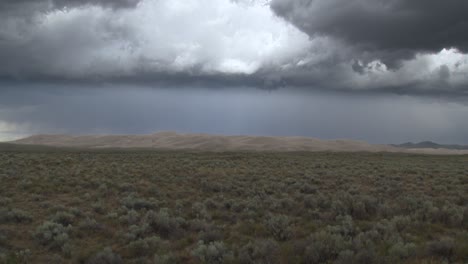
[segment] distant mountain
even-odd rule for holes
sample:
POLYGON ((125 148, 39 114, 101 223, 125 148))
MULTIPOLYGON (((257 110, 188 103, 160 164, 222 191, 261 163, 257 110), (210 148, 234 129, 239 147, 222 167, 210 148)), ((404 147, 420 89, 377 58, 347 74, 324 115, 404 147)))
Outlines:
POLYGON ((409 142, 398 145, 394 145, 392 146, 410 149, 422 149, 420 148, 429 149, 442 149, 463 150, 468 150, 468 146, 460 145, 448 145, 440 144, 430 141, 422 141, 424 142, 415 143, 409 142))

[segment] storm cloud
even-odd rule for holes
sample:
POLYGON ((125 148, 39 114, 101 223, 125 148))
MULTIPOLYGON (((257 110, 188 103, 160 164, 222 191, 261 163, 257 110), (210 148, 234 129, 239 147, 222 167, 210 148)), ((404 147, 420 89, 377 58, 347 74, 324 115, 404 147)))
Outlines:
POLYGON ((175 129, 184 132, 195 132, 317 136, 327 138, 348 137, 385 143, 416 139, 430 139, 466 143, 466 117, 468 101, 468 61, 466 0, 402 0, 117 0, 0 0, 0 135, 4 139, 36 133, 149 133, 159 130, 175 129))
POLYGON ((11 11, 17 9, 22 9, 30 12, 41 11, 33 8, 26 8, 29 7, 40 7, 48 9, 52 9, 71 8, 79 6, 90 5, 96 5, 105 7, 120 8, 128 8, 136 6, 140 0, 3 0, 0 4, 0 11, 11 11))
POLYGON ((3 62, 0 66, 0 74, 6 77, 21 79, 47 78, 54 79, 73 79, 77 80, 126 78, 135 79, 165 79, 174 75, 205 79, 210 77, 225 76, 252 75, 264 66, 280 67, 289 63, 292 58, 299 57, 308 50, 310 44, 307 36, 284 21, 274 16, 269 8, 259 3, 245 3, 228 1, 198 0, 192 1, 146 0, 139 3, 135 8, 112 10, 98 6, 84 6, 75 8, 57 9, 47 12, 37 12, 29 18, 5 18, 5 25, 0 32, 0 56, 3 62))
POLYGON ((419 53, 436 53, 445 48, 455 48, 462 52, 468 52, 468 18, 466 14, 468 7, 468 2, 463 0, 340 0, 273 0, 271 8, 280 16, 291 22, 310 36, 325 35, 344 41, 361 52, 363 57, 370 56, 383 61, 392 66, 399 61, 412 58, 419 53))
POLYGON ((436 99, 394 95, 382 96, 378 94, 372 95, 350 94, 320 91, 306 91, 299 89, 279 89, 273 92, 257 89, 241 88, 233 89, 220 87, 216 89, 196 88, 191 86, 159 89, 124 85, 120 86, 110 85, 105 87, 83 86, 65 88, 61 85, 27 85, 18 89, 11 87, 3 91, 0 101, 0 141, 40 133, 71 134, 149 134, 158 131, 174 130, 185 133, 203 133, 235 135, 311 136, 326 139, 348 138, 368 141, 375 143, 400 143, 408 141, 432 140, 443 143, 453 143, 468 144, 468 123, 465 118, 468 114, 468 106, 436 99))
POLYGON ((277 0, 272 1, 226 0, 121 0, 117 1, 59 0, 22 1, 3 1, 0 7, 1 13, 8 14, 0 18, 0 78, 9 81, 35 81, 156 83, 173 86, 189 83, 202 86, 250 86, 259 88, 300 87, 307 89, 383 92, 410 94, 428 93, 457 97, 467 94, 468 74, 467 38, 465 33, 467 25, 463 12, 468 4, 462 1, 407 1, 323 0, 299 1, 277 0))

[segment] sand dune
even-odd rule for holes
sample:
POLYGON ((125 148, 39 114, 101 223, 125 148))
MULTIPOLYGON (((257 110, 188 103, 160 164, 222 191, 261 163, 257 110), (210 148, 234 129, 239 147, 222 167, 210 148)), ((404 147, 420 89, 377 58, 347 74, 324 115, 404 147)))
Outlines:
POLYGON ((314 138, 302 137, 282 137, 260 136, 227 136, 203 134, 182 134, 174 132, 160 132, 155 134, 143 135, 87 135, 83 136, 63 135, 37 135, 11 142, 18 144, 25 144, 70 147, 99 148, 148 148, 178 150, 185 149, 192 150, 215 151, 325 151, 348 152, 398 152, 413 153, 436 154, 468 154, 468 151, 441 149, 406 149, 388 145, 376 145, 361 141, 347 140, 323 140, 314 138))

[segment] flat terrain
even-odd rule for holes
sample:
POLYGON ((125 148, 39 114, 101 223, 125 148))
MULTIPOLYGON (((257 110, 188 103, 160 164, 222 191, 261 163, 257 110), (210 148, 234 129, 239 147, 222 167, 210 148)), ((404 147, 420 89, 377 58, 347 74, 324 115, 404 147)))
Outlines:
POLYGON ((257 152, 201 152, 114 150, 78 150, 35 147, 19 149, 13 145, 2 145, 0 156, 0 262, 9 263, 440 263, 467 263, 468 257, 468 156, 433 156, 405 154, 293 152, 289 153, 257 152))

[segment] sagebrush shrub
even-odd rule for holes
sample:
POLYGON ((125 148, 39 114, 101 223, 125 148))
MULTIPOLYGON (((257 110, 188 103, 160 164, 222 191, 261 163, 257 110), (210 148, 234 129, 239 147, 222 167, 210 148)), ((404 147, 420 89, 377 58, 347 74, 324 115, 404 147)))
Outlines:
POLYGON ((0 209, 0 223, 27 223, 32 222, 32 217, 29 213, 19 209, 0 209))
POLYGON ((99 214, 103 214, 105 213, 105 209, 103 203, 100 201, 96 201, 98 202, 93 203, 91 206, 94 212, 98 213, 99 214))
POLYGON ((132 209, 132 210, 127 211, 125 215, 120 216, 119 220, 124 223, 131 225, 133 225, 139 222, 140 218, 140 213, 132 209))
POLYGON ((144 238, 149 232, 150 234, 150 227, 148 224, 144 223, 145 224, 137 225, 131 225, 128 230, 127 232, 121 232, 120 237, 126 242, 130 242, 135 241, 135 240, 144 238))
POLYGON ((98 223, 94 218, 87 217, 78 224, 79 229, 83 230, 92 231, 96 231, 104 229, 104 227, 103 225, 98 223))
POLYGON ((464 263, 468 257, 466 249, 468 242, 468 194, 466 190, 468 168, 465 164, 466 157, 359 153, 201 153, 112 150, 71 151, 64 155, 63 151, 0 153, 0 263, 24 263, 17 255, 27 246, 31 251, 30 262, 65 263, 87 263, 105 246, 109 246, 122 257, 116 261, 112 256, 94 259, 95 263, 207 263, 191 253, 197 248, 206 259, 216 262, 243 263, 383 263, 464 263), (65 230, 64 232, 40 231, 51 234, 36 238, 34 230, 47 219, 65 230), (208 258, 219 255, 216 243, 223 240, 227 258, 208 258), (444 235, 452 238, 430 241, 444 235), (67 156, 73 157, 71 164, 64 161, 67 156), (33 245, 27 238, 34 238, 33 245))
POLYGON ((12 199, 7 197, 0 197, 0 206, 5 206, 9 205, 12 201, 12 199))
POLYGON ((344 215, 346 216, 339 216, 335 219, 340 222, 339 223, 338 225, 332 226, 328 226, 327 229, 330 233, 334 233, 339 234, 344 237, 349 237, 354 236, 359 232, 359 228, 355 227, 354 222, 352 217, 348 215, 344 215))
POLYGON ((312 234, 308 240, 308 245, 305 250, 304 255, 305 261, 308 263, 324 263, 335 260, 338 256, 339 253, 347 248, 347 244, 345 240, 341 235, 337 234, 333 234, 329 232, 325 231, 319 231, 319 232, 312 234))
POLYGON ((31 263, 31 251, 28 249, 20 250, 15 252, 13 251, 8 252, 3 250, 4 249, 0 249, 0 263, 31 263))
POLYGON ((211 216, 208 212, 206 207, 204 203, 199 202, 195 202, 192 206, 192 213, 196 218, 201 219, 211 220, 211 216))
POLYGON ((169 215, 169 209, 163 208, 158 212, 150 211, 149 210, 145 216, 145 222, 158 234, 162 237, 167 238, 177 234, 181 231, 181 225, 186 223, 184 219, 180 217, 173 217, 169 215))
POLYGON ((142 198, 138 198, 133 195, 130 195, 122 199, 122 204, 129 209, 137 210, 146 209, 152 209, 156 206, 152 203, 142 198))
POLYGON ((246 245, 242 247, 239 251, 239 256, 238 256, 240 263, 245 264, 251 264, 255 263, 260 264, 269 264, 278 263, 277 258, 278 254, 279 246, 277 242, 271 239, 265 240, 259 240, 251 241, 246 245))
POLYGON ((47 221, 43 223, 43 224, 36 228, 36 230, 33 235, 36 240, 42 245, 46 246, 50 249, 59 249, 63 251, 68 251, 70 246, 69 243, 70 239, 68 234, 71 229, 71 226, 66 227, 61 224, 53 222, 47 221))
POLYGON ((355 253, 351 250, 347 249, 349 250, 344 250, 339 253, 337 258, 334 262, 334 264, 351 264, 356 263, 355 260, 355 253))
POLYGON ((106 247, 106 248, 96 254, 90 258, 86 261, 86 264, 119 264, 123 263, 121 256, 113 252, 112 248, 108 247, 106 247))
POLYGON ((202 263, 213 264, 220 264, 225 263, 233 259, 232 252, 225 246, 223 242, 216 241, 206 244, 201 240, 197 245, 192 251, 192 255, 198 258, 202 263))
POLYGON ((205 242, 206 243, 213 242, 218 240, 222 240, 224 237, 223 238, 223 233, 217 228, 211 227, 213 228, 210 228, 201 232, 200 233, 199 239, 205 242))
POLYGON ((381 259, 380 260, 374 248, 365 248, 356 252, 355 257, 354 259, 356 263, 363 264, 378 264, 381 259))
POLYGON ((53 217, 52 215, 51 221, 62 225, 65 226, 71 225, 75 220, 75 215, 65 212, 61 211, 63 212, 57 212, 53 217))
POLYGON ((299 188, 301 193, 308 194, 315 194, 317 191, 317 187, 307 183, 308 184, 301 184, 299 188))
POLYGON ((455 248, 455 242, 453 238, 447 237, 445 237, 438 240, 436 240, 432 241, 427 244, 428 254, 438 256, 449 259, 453 256, 455 248))
POLYGON ((398 242, 391 247, 389 248, 388 253, 391 258, 395 260, 400 261, 409 257, 415 254, 416 246, 416 245, 412 243, 408 243, 398 242))
POLYGON ((156 264, 168 264, 179 263, 176 259, 172 254, 155 254, 153 257, 153 263, 156 264))
POLYGON ((396 231, 401 232, 410 228, 413 222, 412 222, 410 217, 408 216, 396 216, 391 219, 391 222, 394 227, 396 231))
POLYGON ((465 207, 464 209, 462 222, 462 226, 468 228, 468 207, 465 207))
POLYGON ((149 237, 141 239, 141 238, 136 240, 129 243, 126 247, 129 251, 131 255, 136 257, 147 256, 154 254, 154 253, 158 248, 162 242, 160 238, 157 236, 151 236, 153 237, 149 237))
POLYGON ((269 215, 265 222, 265 225, 267 229, 274 238, 279 241, 283 241, 287 240, 292 236, 291 221, 289 217, 285 215, 269 215))
POLYGON ((206 221, 202 219, 196 219, 189 221, 189 223, 188 223, 190 231, 198 232, 203 231, 209 230, 210 226, 207 221, 206 221))

